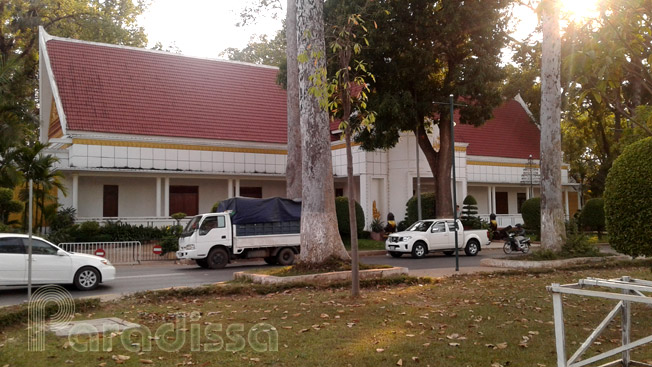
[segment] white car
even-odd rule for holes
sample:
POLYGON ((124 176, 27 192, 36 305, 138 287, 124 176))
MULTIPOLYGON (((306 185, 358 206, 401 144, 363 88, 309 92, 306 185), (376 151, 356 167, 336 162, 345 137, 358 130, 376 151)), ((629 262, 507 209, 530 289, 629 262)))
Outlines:
MULTIPOLYGON (((428 219, 426 220, 418 221, 413 224, 404 231, 395 233, 389 235, 385 246, 388 253, 393 257, 399 257, 406 253, 411 255, 415 258, 423 258, 428 252, 443 252, 447 257, 455 253, 455 221, 452 219, 428 219)), ((489 236, 487 230, 464 230, 461 221, 457 219, 458 251, 463 250, 467 256, 475 256, 485 246, 490 244, 489 236)))
MULTIPOLYGON (((116 271, 109 261, 101 257, 92 255, 67 252, 42 238, 32 236, 32 284, 36 285, 53 284, 74 284, 79 290, 91 290, 96 288, 100 283, 114 280, 116 271)), ((0 286, 19 286, 28 285, 28 235, 14 234, 0 233, 0 286)))

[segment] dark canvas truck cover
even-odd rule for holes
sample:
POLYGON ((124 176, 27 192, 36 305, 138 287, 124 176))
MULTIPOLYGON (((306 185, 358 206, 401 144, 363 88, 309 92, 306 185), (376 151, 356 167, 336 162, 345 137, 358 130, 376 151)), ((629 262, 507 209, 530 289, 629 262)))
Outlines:
POLYGON ((278 197, 262 199, 248 198, 237 197, 225 200, 218 205, 216 212, 223 212, 231 209, 231 221, 236 227, 236 236, 242 236, 267 235, 300 233, 301 202, 278 197))

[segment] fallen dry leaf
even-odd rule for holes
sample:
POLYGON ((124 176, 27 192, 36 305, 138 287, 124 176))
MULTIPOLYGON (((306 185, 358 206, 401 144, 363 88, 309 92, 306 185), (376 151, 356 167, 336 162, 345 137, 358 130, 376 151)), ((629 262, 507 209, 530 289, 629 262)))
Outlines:
POLYGON ((396 365, 401 366, 403 365, 403 363, 402 359, 399 359, 396 364, 396 365))

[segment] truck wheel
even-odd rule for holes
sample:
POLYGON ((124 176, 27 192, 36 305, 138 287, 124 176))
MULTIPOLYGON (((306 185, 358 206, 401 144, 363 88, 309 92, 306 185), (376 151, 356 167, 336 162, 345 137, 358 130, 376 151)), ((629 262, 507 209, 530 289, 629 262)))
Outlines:
POLYGON ((195 260, 196 264, 203 268, 209 268, 208 261, 207 263, 207 258, 202 258, 204 259, 197 259, 195 260))
POLYGON ((427 252, 426 248, 425 243, 421 242, 418 242, 413 245, 412 253, 412 257, 415 258, 424 258, 427 252))
POLYGON ((473 239, 468 242, 464 250, 467 256, 476 256, 479 250, 479 243, 475 240, 473 239))
POLYGON ((267 264, 271 265, 275 265, 277 264, 277 260, 276 257, 272 256, 268 257, 265 257, 264 260, 267 264))
POLYGON ((288 248, 282 248, 278 253, 276 257, 276 260, 279 265, 287 266, 288 265, 292 265, 294 261, 295 257, 294 251, 292 249, 288 248))
POLYGON ((454 253, 454 251, 443 251, 444 255, 447 256, 452 256, 454 253))
POLYGON ((228 253, 224 248, 220 247, 216 247, 211 250, 206 258, 208 267, 212 269, 217 269, 224 268, 227 264, 229 260, 228 253))
POLYGON ((399 252, 389 251, 389 253, 392 257, 397 258, 401 257, 403 253, 399 252))

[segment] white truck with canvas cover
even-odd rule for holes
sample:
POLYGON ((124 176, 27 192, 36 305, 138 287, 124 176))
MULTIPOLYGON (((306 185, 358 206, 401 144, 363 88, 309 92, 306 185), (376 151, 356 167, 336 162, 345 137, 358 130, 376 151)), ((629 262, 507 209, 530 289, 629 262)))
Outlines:
MULTIPOLYGON (((430 252, 442 252, 449 256, 455 253, 455 232, 454 219, 428 219, 415 222, 404 231, 389 235, 386 241, 386 249, 391 256, 395 257, 399 257, 406 253, 411 254, 415 258, 421 258, 430 252)), ((485 246, 490 244, 489 234, 487 230, 465 230, 462 226, 461 221, 457 219, 457 225, 458 245, 459 250, 464 250, 467 256, 475 256, 485 246)))
POLYGON ((200 214, 192 218, 185 228, 179 240, 179 250, 175 253, 178 259, 193 259, 200 267, 216 269, 225 267, 232 259, 262 258, 269 264, 291 265, 300 249, 300 226, 301 202, 276 197, 267 199, 237 198, 228 199, 220 203, 215 213, 200 214))

